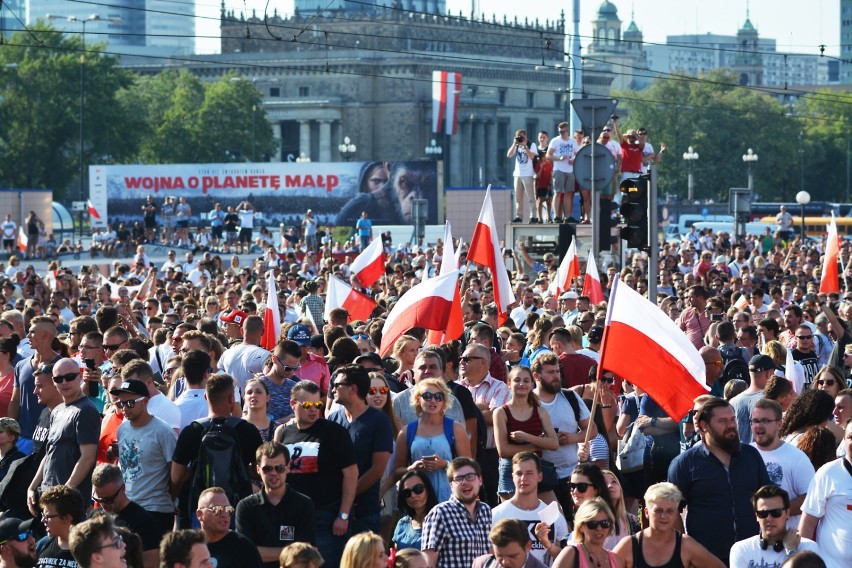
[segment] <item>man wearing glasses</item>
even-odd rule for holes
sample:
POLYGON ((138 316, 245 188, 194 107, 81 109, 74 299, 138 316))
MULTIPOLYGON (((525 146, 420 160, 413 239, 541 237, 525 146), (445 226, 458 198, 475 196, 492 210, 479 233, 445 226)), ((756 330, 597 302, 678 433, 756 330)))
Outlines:
POLYGON ((70 549, 80 568, 124 568, 128 565, 125 559, 126 551, 126 546, 121 535, 116 532, 112 519, 104 514, 83 522, 73 527, 70 534, 70 549))
POLYGON ((37 551, 38 555, 38 566, 76 568, 77 564, 70 550, 69 537, 71 528, 75 525, 84 521, 86 504, 80 492, 73 488, 66 485, 55 485, 41 495, 39 502, 42 511, 41 518, 48 536, 41 540, 37 551))
MULTIPOLYGON (((257 470, 263 483, 261 491, 240 501, 237 506, 236 513, 237 532, 253 543, 265 568, 277 568, 281 550, 294 542, 315 542, 315 518, 314 504, 307 496, 289 487, 286 482, 290 464, 290 454, 287 447, 277 442, 266 442, 257 449, 257 470)), ((258 566, 251 563, 253 556, 249 554, 234 560, 249 561, 248 566, 258 566)), ((223 565, 220 560, 219 566, 243 566, 239 562, 223 565)), ((216 557, 216 550, 211 546, 211 554, 216 557)), ((208 543, 213 542, 208 534, 208 543)), ((200 515, 203 529, 207 533, 200 515)), ((220 494, 219 499, 225 498, 220 494)))
POLYGON ((84 496, 91 493, 90 476, 96 460, 97 445, 100 431, 100 415, 95 406, 83 393, 79 365, 74 359, 65 358, 59 360, 53 367, 53 380, 63 400, 53 411, 47 441, 47 451, 28 490, 27 500, 30 511, 34 516, 38 514, 37 503, 37 490, 45 491, 53 486, 64 485, 78 489, 84 496))
POLYGON ((810 323, 806 322, 798 325, 795 329, 795 346, 792 352, 793 359, 801 364, 804 372, 804 384, 802 388, 805 390, 810 389, 813 381, 820 368, 819 360, 816 352, 815 341, 815 335, 810 323))
POLYGON ((30 529, 33 520, 23 521, 16 518, 6 518, 0 522, 0 565, 4 568, 32 568, 36 566, 37 558, 34 538, 30 529))
POLYGON ((162 535, 157 528, 157 522, 152 515, 127 496, 126 489, 122 473, 118 466, 110 464, 104 463, 97 465, 92 475, 92 500, 108 513, 114 516, 119 525, 125 526, 139 536, 142 544, 144 568, 157 568, 159 561, 159 545, 162 535))
POLYGON ((292 389, 299 380, 298 374, 300 369, 301 347, 293 341, 285 340, 278 343, 271 356, 272 364, 270 371, 263 378, 269 392, 270 398, 267 411, 272 415, 273 420, 282 423, 293 414, 290 402, 292 389))
POLYGON ((152 374, 149 365, 141 360, 133 360, 122 369, 122 382, 120 386, 111 390, 110 395, 114 396, 116 408, 123 412, 125 418, 117 430, 119 463, 122 471, 128 497, 137 503, 156 519, 161 536, 171 530, 174 524, 174 506, 169 493, 169 477, 172 457, 176 443, 176 435, 173 429, 161 419, 150 414, 148 409, 149 389, 142 378, 152 374))
POLYGON ((461 457, 450 461, 447 474, 451 482, 452 495, 449 500, 438 504, 428 513, 423 523, 421 548, 427 557, 429 566, 439 568, 466 568, 472 565, 474 560, 490 551, 489 533, 492 525, 492 509, 478 498, 482 484, 482 471, 479 464, 471 458, 461 457))
POLYGON ((214 566, 224 568, 242 566, 249 568, 259 568, 263 565, 257 549, 247 537, 240 532, 230 530, 234 509, 223 489, 219 487, 212 487, 205 490, 200 494, 196 514, 206 541, 214 566))

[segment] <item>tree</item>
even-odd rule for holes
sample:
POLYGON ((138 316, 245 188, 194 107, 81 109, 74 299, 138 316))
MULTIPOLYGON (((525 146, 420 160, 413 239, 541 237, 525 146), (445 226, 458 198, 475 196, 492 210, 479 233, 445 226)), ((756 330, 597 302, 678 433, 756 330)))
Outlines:
POLYGON ((796 113, 799 117, 800 131, 803 137, 801 160, 804 172, 804 187, 811 195, 813 200, 826 201, 849 201, 847 190, 849 183, 847 165, 849 150, 849 133, 852 128, 852 93, 848 93, 823 90, 814 95, 801 98, 796 107, 796 113))

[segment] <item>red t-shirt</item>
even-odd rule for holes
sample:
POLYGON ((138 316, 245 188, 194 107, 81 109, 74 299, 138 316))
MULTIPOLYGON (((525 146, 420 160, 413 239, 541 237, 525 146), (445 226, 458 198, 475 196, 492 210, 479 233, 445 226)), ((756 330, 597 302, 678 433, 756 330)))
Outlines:
POLYGON ((642 152, 642 147, 638 145, 621 142, 622 154, 622 172, 641 172, 642 152))
POLYGON ((568 354, 564 353, 559 356, 559 360, 562 368, 562 381, 564 389, 582 385, 589 382, 588 371, 595 363, 593 359, 581 354, 568 354))

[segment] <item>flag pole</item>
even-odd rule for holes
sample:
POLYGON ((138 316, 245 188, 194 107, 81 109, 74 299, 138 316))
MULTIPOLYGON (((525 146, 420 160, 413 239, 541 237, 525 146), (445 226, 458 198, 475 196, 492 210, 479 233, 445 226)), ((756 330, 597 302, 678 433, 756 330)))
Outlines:
MULTIPOLYGON (((621 278, 617 276, 613 281, 608 303, 607 308, 607 312, 603 335, 599 352, 599 360, 602 361, 605 350, 607 346, 607 340, 611 322, 612 313, 614 306, 617 288, 621 278)), ((596 374, 596 380, 598 384, 595 390, 589 423, 586 432, 585 439, 585 443, 589 442, 592 424, 600 396, 599 392, 601 379, 603 370, 602 365, 598 363, 596 374)))
POLYGON ((596 377, 597 385, 593 397, 592 407, 590 412, 590 416, 587 428, 585 434, 584 445, 589 443, 591 436, 591 429, 594 423, 594 419, 600 397, 600 385, 601 369, 599 365, 598 368, 596 377))

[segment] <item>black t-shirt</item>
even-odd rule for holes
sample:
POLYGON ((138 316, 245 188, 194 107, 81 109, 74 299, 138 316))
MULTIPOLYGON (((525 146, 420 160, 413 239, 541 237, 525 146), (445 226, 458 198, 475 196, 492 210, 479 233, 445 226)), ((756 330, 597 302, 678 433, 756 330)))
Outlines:
MULTIPOLYGON (((215 543, 207 542, 207 546, 211 556, 214 560, 213 565, 217 568, 259 568, 264 565, 256 547, 250 540, 238 532, 231 531, 224 537, 215 543)), ((275 562, 270 564, 277 567, 279 563, 275 562)))
POLYGON ((74 558, 70 550, 61 548, 58 542, 58 537, 46 537, 37 544, 38 559, 37 564, 38 568, 78 568, 78 563, 74 558))
POLYGON ((118 229, 116 232, 116 238, 118 242, 125 242, 129 240, 130 236, 130 231, 126 228, 124 229, 118 229))
MULTIPOLYGON (((390 420, 386 414, 372 406, 368 408, 350 424, 342 407, 330 415, 328 419, 346 428, 353 442, 358 466, 359 477, 365 474, 372 466, 374 453, 383 452, 390 454, 393 450, 393 443, 394 437, 390 420)), ((378 513, 381 509, 381 503, 379 493, 380 479, 355 498, 355 510, 358 515, 368 515, 378 513)))
POLYGON ((804 371, 804 389, 809 389, 820 367, 818 358, 816 352, 802 352, 796 349, 793 349, 792 354, 794 360, 800 362, 804 371))
POLYGON ((151 514, 136 503, 131 501, 126 507, 116 514, 116 524, 127 528, 137 534, 140 538, 142 542, 143 551, 158 549, 161 540, 164 535, 160 532, 158 523, 151 514))
POLYGON ((299 430, 295 424, 287 425, 282 431, 281 443, 287 446, 291 456, 290 471, 287 478, 288 486, 312 499, 316 510, 338 512, 342 497, 342 489, 343 469, 357 463, 353 444, 346 429, 336 423, 320 418, 314 425, 304 430, 299 430))
MULTIPOLYGON (((288 483, 288 488, 279 504, 274 506, 268 501, 264 492, 254 494, 241 500, 236 507, 236 530, 256 546, 273 547, 284 547, 296 542, 315 543, 315 513, 314 506, 310 498, 294 490, 288 483)), ((264 563, 264 568, 277 568, 278 561, 264 563)))
POLYGON ((459 402, 465 420, 473 419, 477 417, 477 408, 475 404, 470 390, 458 384, 454 382, 448 382, 447 384, 453 394, 459 402))
POLYGON ((236 232, 239 224, 239 216, 235 213, 229 213, 224 216, 223 224, 226 231, 232 232, 236 232))

